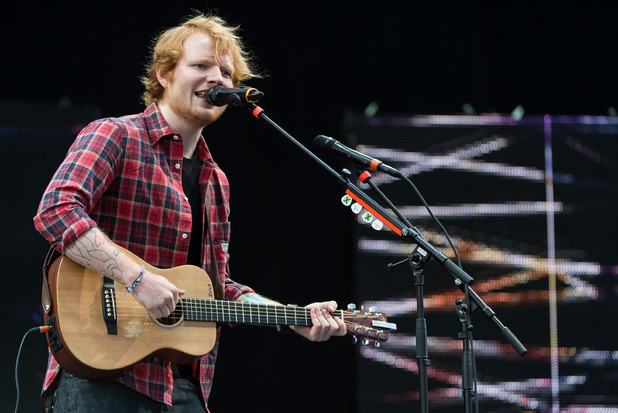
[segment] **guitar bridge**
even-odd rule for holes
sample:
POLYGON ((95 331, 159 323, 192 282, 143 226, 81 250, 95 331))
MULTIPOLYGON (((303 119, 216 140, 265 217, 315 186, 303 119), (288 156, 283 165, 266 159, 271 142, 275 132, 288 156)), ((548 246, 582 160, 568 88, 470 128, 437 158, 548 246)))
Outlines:
POLYGON ((117 335, 117 331, 116 294, 114 281, 107 277, 104 277, 103 287, 101 292, 102 314, 107 330, 108 335, 117 335))

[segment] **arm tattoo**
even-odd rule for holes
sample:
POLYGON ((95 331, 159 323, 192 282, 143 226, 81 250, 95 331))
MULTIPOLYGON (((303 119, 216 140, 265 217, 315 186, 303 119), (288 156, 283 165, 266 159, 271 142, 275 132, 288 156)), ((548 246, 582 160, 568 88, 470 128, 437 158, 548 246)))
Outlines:
POLYGON ((256 293, 247 293, 240 296, 237 301, 242 302, 254 304, 264 304, 277 305, 281 305, 281 304, 275 301, 262 296, 256 293))
POLYGON ((65 250, 65 255, 82 266, 89 268, 107 277, 117 280, 121 279, 122 274, 117 262, 116 258, 119 254, 118 250, 113 251, 114 256, 112 256, 106 251, 99 247, 104 244, 99 234, 95 234, 94 241, 88 238, 82 237, 65 250))

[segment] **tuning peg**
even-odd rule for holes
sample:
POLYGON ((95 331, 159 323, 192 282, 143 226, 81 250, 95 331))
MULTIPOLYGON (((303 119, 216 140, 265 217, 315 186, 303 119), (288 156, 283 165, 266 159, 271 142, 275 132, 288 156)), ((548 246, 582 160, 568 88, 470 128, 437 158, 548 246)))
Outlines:
POLYGON ((362 345, 364 346, 368 345, 370 340, 367 338, 363 338, 362 341, 362 345))
POLYGON ((377 307, 375 306, 371 306, 368 311, 371 312, 377 312, 377 307))
POLYGON ((353 343, 354 345, 358 343, 358 339, 356 335, 354 335, 352 336, 353 340, 353 343))
POLYGON ((373 343, 373 347, 375 348, 379 348, 380 346, 380 342, 378 341, 374 341, 373 343))
POLYGON ((356 305, 353 303, 349 303, 351 304, 348 304, 347 308, 350 310, 354 310, 356 309, 356 305))

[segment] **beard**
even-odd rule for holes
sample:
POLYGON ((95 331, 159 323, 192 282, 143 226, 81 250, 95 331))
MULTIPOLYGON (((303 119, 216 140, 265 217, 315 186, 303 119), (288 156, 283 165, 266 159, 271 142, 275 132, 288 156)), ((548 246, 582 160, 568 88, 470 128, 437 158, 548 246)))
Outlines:
POLYGON ((182 120, 193 126, 202 128, 218 120, 223 114, 227 108, 227 106, 220 107, 207 104, 204 99, 192 95, 188 100, 186 95, 170 94, 164 98, 166 98, 167 104, 172 111, 182 120))

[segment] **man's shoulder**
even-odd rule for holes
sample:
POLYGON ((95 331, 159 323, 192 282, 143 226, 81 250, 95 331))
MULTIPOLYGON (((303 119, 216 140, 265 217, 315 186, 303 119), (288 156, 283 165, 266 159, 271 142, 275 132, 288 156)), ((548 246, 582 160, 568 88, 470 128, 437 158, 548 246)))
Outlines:
POLYGON ((142 129, 146 127, 146 123, 147 121, 146 116, 144 112, 140 113, 127 115, 121 117, 115 118, 108 118, 110 121, 115 123, 126 128, 133 128, 142 129))
POLYGON ((90 129, 98 129, 102 128, 111 129, 143 129, 145 125, 145 118, 143 113, 138 114, 126 115, 118 117, 108 117, 97 119, 93 121, 88 125, 90 129))

